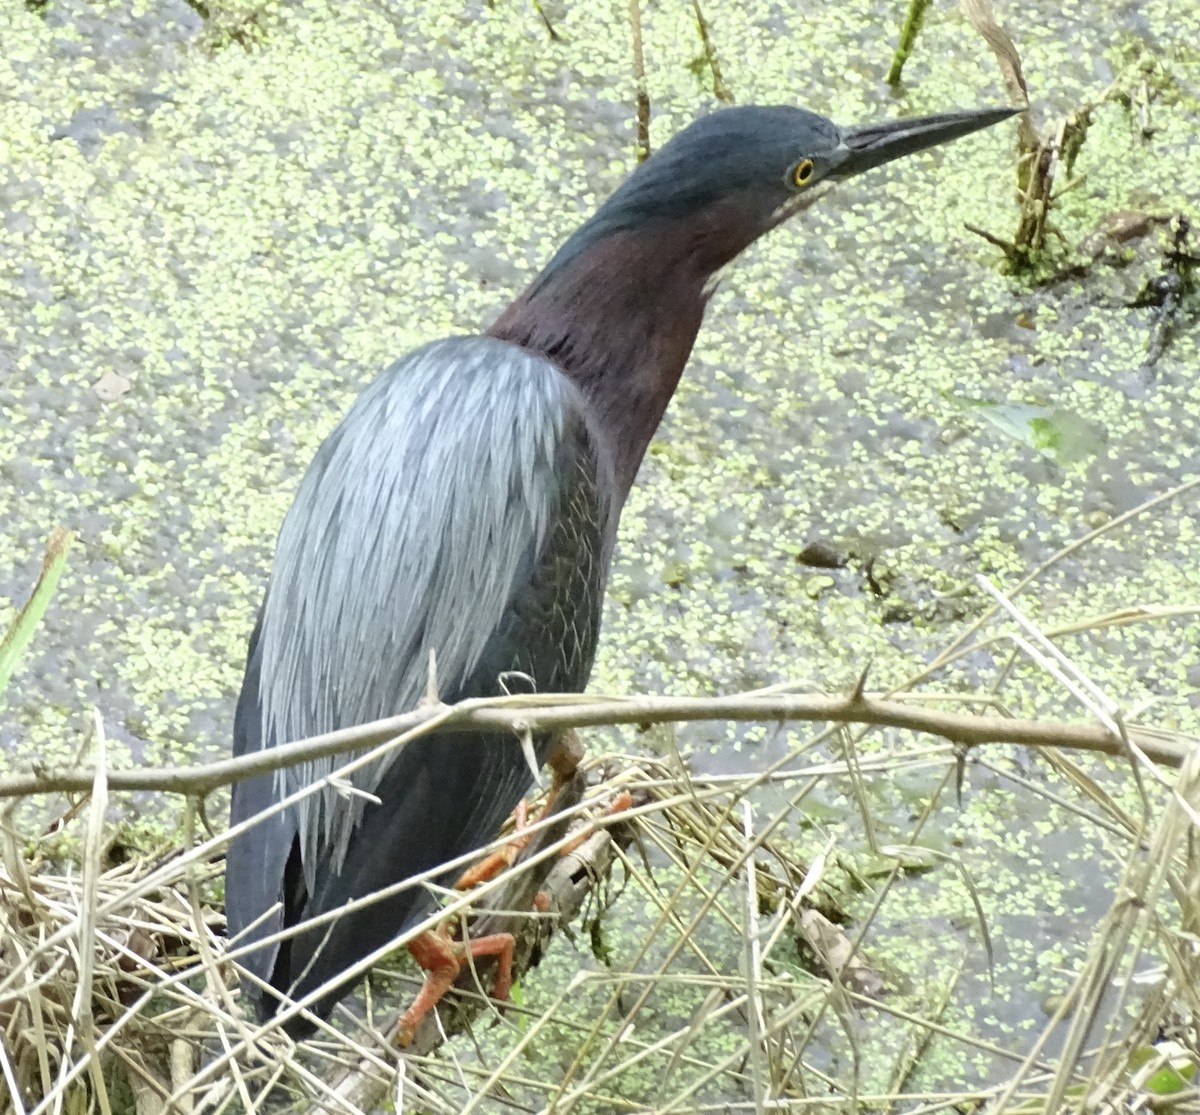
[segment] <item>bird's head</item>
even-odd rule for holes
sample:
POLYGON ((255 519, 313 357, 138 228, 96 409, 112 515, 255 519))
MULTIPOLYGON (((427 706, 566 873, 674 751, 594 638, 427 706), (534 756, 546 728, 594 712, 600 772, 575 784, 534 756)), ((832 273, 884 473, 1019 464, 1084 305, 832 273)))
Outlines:
POLYGON ((611 233, 676 226, 681 233, 692 227, 726 233, 729 258, 817 198, 821 184, 840 181, 909 154, 940 145, 1008 118, 1019 110, 1008 108, 959 111, 855 127, 843 127, 816 113, 791 106, 750 106, 721 109, 687 126, 633 172, 580 231, 565 244, 547 270, 549 274, 611 233))
POLYGON ((820 115, 797 107, 731 107, 704 117, 680 132, 634 171, 592 217, 569 238, 527 290, 508 307, 488 332, 551 358, 591 399, 593 418, 610 436, 618 488, 626 493, 685 366, 702 321, 716 273, 762 235, 811 203, 822 191, 821 186, 979 130, 1015 114, 1009 108, 956 112, 858 127, 842 127, 820 115))

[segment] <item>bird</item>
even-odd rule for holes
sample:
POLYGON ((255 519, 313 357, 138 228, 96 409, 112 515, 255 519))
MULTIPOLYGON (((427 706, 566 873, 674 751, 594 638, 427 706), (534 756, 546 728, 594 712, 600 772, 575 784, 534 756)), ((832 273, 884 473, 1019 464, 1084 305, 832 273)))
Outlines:
MULTIPOLYGON (((800 106, 730 106, 699 117, 649 157, 569 237, 529 285, 483 333, 434 340, 396 360, 367 385, 314 455, 280 529, 269 579, 252 634, 234 719, 233 752, 239 756, 411 710, 423 701, 435 661, 438 696, 448 703, 510 692, 514 681, 536 692, 576 692, 586 687, 596 651, 604 596, 623 504, 689 358, 720 272, 752 243, 807 207, 833 183, 996 124, 1019 109, 971 109, 848 127, 800 106)), ((416 740, 350 776, 351 787, 327 785, 234 836, 226 850, 226 923, 259 1020, 271 1019, 283 1002, 306 998, 314 1018, 325 1018, 361 977, 346 971, 427 916, 436 898, 425 885, 398 886, 490 842, 534 782, 529 760, 517 738, 442 730, 416 740), (387 897, 340 913, 346 905, 387 887, 387 897)), ((335 770, 333 758, 237 781, 232 790, 231 827, 239 825, 335 770)), ((287 1022, 294 1037, 311 1033, 313 1022, 298 1013, 287 1022)), ((554 739, 532 741, 538 764, 547 761, 554 739)))

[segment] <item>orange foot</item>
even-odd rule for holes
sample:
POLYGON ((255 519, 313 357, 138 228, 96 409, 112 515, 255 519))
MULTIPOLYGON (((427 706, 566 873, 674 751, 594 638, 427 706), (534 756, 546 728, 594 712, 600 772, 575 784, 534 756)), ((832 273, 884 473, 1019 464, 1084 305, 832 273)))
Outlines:
MULTIPOLYGON (((456 940, 447 928, 440 926, 418 936, 408 946, 411 955, 428 974, 416 999, 400 1018, 396 1035, 397 1044, 405 1048, 412 1042, 417 1026, 437 1004, 457 979, 468 955, 476 960, 494 956, 499 964, 491 995, 495 1000, 506 1001, 511 989, 514 937, 509 933, 493 934, 463 942, 456 940)), ((515 837, 498 851, 486 857, 462 874, 454 885, 455 889, 464 891, 492 878, 513 864, 529 843, 527 803, 522 799, 514 813, 515 837)), ((560 739, 548 759, 555 776, 539 820, 548 814, 561 784, 572 776, 582 757, 582 746, 573 731, 560 739)), ((534 902, 535 909, 545 912, 550 904, 545 895, 539 893, 534 902)), ((624 804, 608 811, 615 812, 629 805, 624 804)))
MULTIPOLYGON (((498 966, 491 997, 498 1000, 507 1000, 512 984, 512 962, 515 943, 512 934, 493 934, 464 942, 456 940, 444 925, 419 935, 407 947, 415 960, 428 974, 416 999, 400 1018, 396 1036, 397 1045, 404 1048, 411 1044, 418 1024, 434 1008, 457 979, 468 954, 475 959, 497 957, 498 966)), ((456 890, 465 891, 493 878, 512 864, 529 843, 527 803, 522 799, 514 813, 515 836, 504 847, 486 857, 465 871, 453 885, 456 890)))
POLYGON ((453 939, 447 930, 439 928, 423 933, 409 943, 408 948, 414 959, 428 973, 424 984, 416 999, 399 1020, 396 1039, 398 1045, 404 1049, 412 1042, 417 1026, 438 1003, 457 978, 467 957, 477 960, 490 957, 497 957, 498 967, 491 997, 502 1001, 507 1000, 511 989, 514 939, 511 934, 494 934, 461 942, 453 939))

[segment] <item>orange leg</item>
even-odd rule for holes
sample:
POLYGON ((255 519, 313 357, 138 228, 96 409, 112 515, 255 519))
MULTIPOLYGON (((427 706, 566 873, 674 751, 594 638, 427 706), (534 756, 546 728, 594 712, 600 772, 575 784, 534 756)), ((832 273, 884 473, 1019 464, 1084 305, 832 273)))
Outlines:
MULTIPOLYGON (((625 811, 633 807, 633 796, 627 791, 621 791, 608 803, 601 816, 608 817, 625 811)), ((564 857, 578 849, 596 830, 597 825, 586 825, 569 841, 560 849, 559 856, 564 857)), ((540 890, 534 899, 534 910, 544 915, 551 912, 551 902, 548 893, 540 890)))
POLYGON ((494 877, 508 867, 512 866, 520 852, 529 844, 530 836, 524 832, 527 825, 528 806, 523 798, 514 811, 515 835, 504 847, 486 857, 466 870, 454 884, 454 889, 464 891, 494 877))
MULTIPOLYGON (((514 864, 518 855, 529 845, 530 835, 524 832, 528 822, 528 804, 523 798, 514 811, 515 837, 501 849, 489 855, 465 871, 454 885, 454 889, 464 891, 492 878, 514 864)), ((574 732, 569 732, 558 740, 546 760, 554 775, 546 800, 537 819, 542 820, 550 813, 561 784, 572 777, 583 756, 582 744, 574 732)))
MULTIPOLYGON (((396 1041, 403 1048, 410 1044, 421 1021, 437 1004, 456 980, 468 955, 476 960, 488 957, 497 958, 497 970, 492 993, 494 1000, 507 1000, 511 989, 514 937, 507 933, 493 934, 459 943, 443 926, 422 934, 409 943, 409 950, 414 959, 428 973, 419 995, 399 1019, 396 1041)), ((463 873, 454 885, 456 890, 468 890, 512 865, 531 839, 527 831, 528 805, 523 799, 514 811, 515 835, 502 849, 486 857, 463 873)), ((547 760, 555 775, 539 820, 549 813, 561 783, 572 776, 582 757, 582 746, 574 733, 568 733, 558 743, 547 760)))
MULTIPOLYGON (((633 797, 628 791, 621 791, 606 806, 601 816, 608 817, 625 811, 633 807, 633 797)), ((578 834, 561 849, 560 856, 566 856, 582 845, 595 831, 595 825, 587 825, 578 834)))
POLYGON ((408 944, 412 956, 428 975, 417 997, 399 1020, 396 1041, 402 1047, 407 1047, 412 1041, 419 1023, 438 1003, 457 978, 468 955, 475 961, 493 956, 499 962, 492 993, 494 999, 507 1000, 511 989, 514 940, 511 934, 494 934, 462 942, 454 941, 447 931, 439 928, 422 934, 408 944))
MULTIPOLYGON (((467 890, 491 878, 514 863, 519 853, 528 845, 530 838, 528 834, 522 835, 527 823, 527 804, 523 799, 515 811, 515 827, 517 835, 505 847, 483 859, 465 872, 454 885, 456 890, 467 890)), ((608 817, 632 808, 633 796, 627 791, 620 791, 605 808, 601 816, 608 817)), ((581 846, 595 831, 594 826, 585 826, 559 852, 559 856, 566 856, 581 846)), ((545 913, 549 911, 549 900, 542 891, 535 898, 534 907, 538 912, 545 913)), ((556 786, 552 786, 547 802, 538 819, 546 815, 553 803, 556 786)))

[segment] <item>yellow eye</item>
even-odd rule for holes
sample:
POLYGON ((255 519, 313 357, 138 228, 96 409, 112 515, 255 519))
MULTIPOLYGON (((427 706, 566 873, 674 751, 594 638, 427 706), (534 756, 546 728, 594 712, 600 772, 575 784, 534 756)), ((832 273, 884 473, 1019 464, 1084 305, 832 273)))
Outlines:
POLYGON ((805 158, 800 161, 795 167, 792 173, 793 184, 797 187, 803 187, 807 185, 813 177, 814 171, 814 164, 811 159, 805 158))

